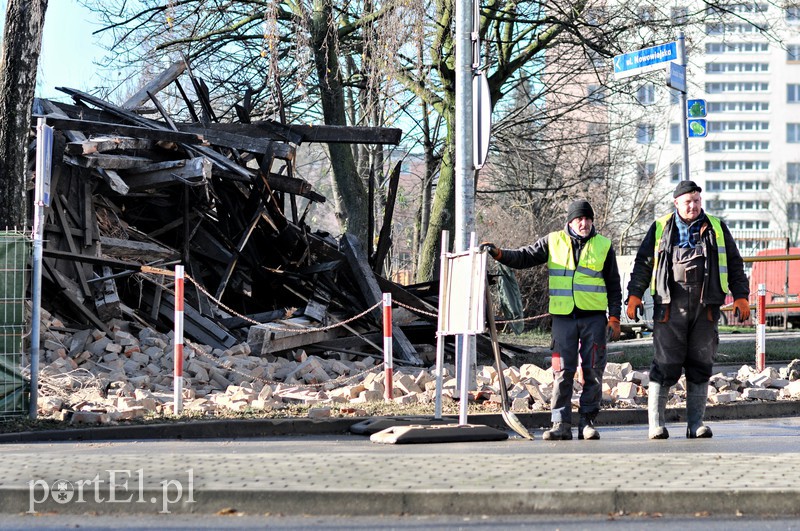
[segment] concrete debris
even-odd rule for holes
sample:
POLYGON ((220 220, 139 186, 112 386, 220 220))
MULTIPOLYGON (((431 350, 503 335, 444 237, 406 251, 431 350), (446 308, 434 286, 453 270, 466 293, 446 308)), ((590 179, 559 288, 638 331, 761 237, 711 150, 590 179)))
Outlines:
MULTIPOLYGON (((40 369, 39 415, 67 420, 72 424, 92 425, 115 423, 148 417, 172 415, 173 410, 173 346, 171 336, 144 327, 134 334, 132 323, 118 321, 110 334, 98 331, 67 332, 56 326, 55 318, 43 331, 40 369)), ((308 407, 308 418, 323 418, 333 415, 333 404, 341 411, 365 412, 356 405, 385 401, 385 373, 375 359, 330 352, 324 358, 296 349, 289 358, 270 355, 254 356, 246 343, 222 350, 192 343, 185 346, 183 404, 185 413, 191 415, 213 415, 228 412, 276 410, 294 406, 308 407)), ((786 368, 769 367, 760 372, 745 364, 737 372, 713 374, 709 382, 709 404, 720 404, 752 400, 770 401, 800 399, 800 360, 794 360, 786 368)), ((504 367, 502 374, 509 389, 510 407, 515 412, 546 411, 549 407, 554 377, 552 369, 526 364, 519 367, 504 367)), ((603 379, 603 401, 605 407, 644 407, 647 401, 648 372, 634 370, 630 364, 608 363, 603 379)), ((431 404, 435 401, 436 383, 435 366, 427 369, 394 367, 392 401, 397 405, 431 404)), ((470 400, 494 409, 500 408, 499 375, 493 366, 478 366, 477 371, 477 389, 471 391, 470 400)), ((443 370, 443 401, 449 403, 459 399, 454 365, 446 363, 443 370)), ((681 406, 685 397, 685 381, 683 377, 670 391, 669 406, 681 406)), ((580 381, 576 381, 574 400, 576 406, 582 387, 580 381)))

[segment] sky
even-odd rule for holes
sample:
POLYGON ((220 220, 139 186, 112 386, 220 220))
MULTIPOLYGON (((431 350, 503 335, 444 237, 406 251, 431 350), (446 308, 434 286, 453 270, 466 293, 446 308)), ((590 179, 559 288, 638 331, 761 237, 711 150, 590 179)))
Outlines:
MULTIPOLYGON (((70 98, 63 93, 55 90, 56 85, 85 90, 102 83, 98 68, 92 63, 103 57, 104 51, 99 44, 99 37, 91 33, 100 27, 92 12, 82 6, 75 0, 49 0, 46 13, 36 92, 37 97, 66 101, 70 98)), ((7 0, 0 0, 2 11, 2 20, 4 25, 7 0)))

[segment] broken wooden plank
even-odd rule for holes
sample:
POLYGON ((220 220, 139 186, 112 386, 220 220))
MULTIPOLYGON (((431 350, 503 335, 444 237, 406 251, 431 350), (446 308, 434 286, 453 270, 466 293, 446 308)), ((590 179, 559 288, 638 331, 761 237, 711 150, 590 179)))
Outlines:
POLYGON ((251 326, 248 332, 247 342, 254 356, 289 350, 311 344, 336 338, 338 334, 336 329, 320 330, 306 318, 299 317, 264 324, 251 326))
POLYGON ((127 195, 130 190, 129 186, 125 182, 122 178, 116 171, 109 169, 97 168, 96 170, 106 184, 114 191, 121 195, 127 195))
POLYGON ((194 185, 208 181, 211 177, 212 171, 212 162, 205 157, 195 157, 190 159, 184 159, 171 164, 169 169, 163 169, 145 172, 138 168, 132 173, 125 173, 124 180, 131 190, 136 191, 161 187, 176 183, 184 183, 194 185))
POLYGON ((154 262, 160 260, 170 260, 178 257, 178 253, 174 250, 157 244, 152 242, 145 242, 100 236, 101 251, 105 254, 120 258, 128 258, 137 259, 148 262, 154 262))
POLYGON ((73 156, 65 156, 64 161, 74 165, 87 168, 97 168, 117 170, 133 168, 144 163, 149 163, 151 159, 144 157, 140 157, 125 155, 121 155, 98 153, 89 155, 73 156))
POLYGON ((262 129, 272 135, 277 135, 277 138, 300 137, 295 143, 309 142, 328 143, 368 144, 389 145, 399 145, 403 130, 396 128, 323 125, 286 125, 268 120, 253 122, 253 125, 262 129))
POLYGON ((46 119, 46 124, 60 130, 80 131, 86 133, 111 134, 117 134, 130 137, 143 138, 157 141, 178 142, 184 144, 196 145, 204 143, 204 139, 196 134, 177 131, 171 131, 167 129, 158 129, 112 123, 66 118, 50 114, 48 115, 33 115, 34 119, 41 117, 46 119))
MULTIPOLYGON (((368 264, 360 243, 352 234, 346 233, 342 238, 341 246, 346 256, 356 282, 367 304, 372 306, 382 301, 382 294, 374 275, 368 264)), ((423 364, 413 346, 399 327, 393 324, 392 329, 394 349, 401 359, 419 365, 423 364)), ((382 322, 382 310, 379 306, 371 312, 378 323, 382 322)))
POLYGON ((66 146, 66 152, 72 155, 86 155, 118 150, 147 150, 153 148, 153 141, 149 139, 116 136, 112 137, 108 136, 102 136, 80 141, 69 142, 66 146))
POLYGON ((175 123, 179 131, 195 133, 204 137, 207 141, 216 146, 227 147, 253 153, 264 153, 269 149, 273 149, 275 157, 287 160, 292 160, 295 154, 294 147, 289 144, 273 139, 266 138, 262 130, 248 124, 211 124, 204 126, 197 124, 185 124, 175 123))
POLYGON ((142 87, 122 104, 123 108, 131 110, 135 109, 145 104, 149 99, 149 93, 156 94, 165 88, 179 77, 186 69, 186 62, 182 59, 173 63, 165 70, 142 87))

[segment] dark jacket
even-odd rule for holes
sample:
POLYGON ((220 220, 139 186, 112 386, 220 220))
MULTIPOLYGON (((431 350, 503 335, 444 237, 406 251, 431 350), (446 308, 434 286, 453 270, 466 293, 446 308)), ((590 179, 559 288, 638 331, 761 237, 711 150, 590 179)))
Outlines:
MULTIPOLYGON (((702 211, 701 244, 705 246, 706 252, 705 275, 701 299, 703 304, 719 306, 724 304, 726 295, 722 290, 719 278, 719 268, 718 249, 714 229, 702 211)), ((658 267, 656 273, 656 292, 653 296, 655 304, 668 304, 671 300, 669 288, 672 272, 671 258, 673 245, 679 240, 673 214, 665 225, 658 251, 658 267)), ((650 288, 655 253, 656 223, 654 222, 650 227, 637 253, 627 290, 629 295, 633 295, 641 298, 646 290, 650 288)), ((749 298, 749 282, 744 272, 743 261, 733 238, 724 222, 720 221, 726 247, 729 289, 735 299, 749 298)))
MULTIPOLYGON (((502 253, 498 261, 506 266, 517 269, 524 269, 547 263, 549 255, 549 245, 548 240, 549 236, 544 236, 531 245, 522 247, 518 249, 502 249, 502 253)), ((607 254, 602 273, 606 287, 608 300, 608 315, 619 318, 621 314, 622 295, 621 284, 615 253, 612 245, 607 254)), ((588 238, 582 239, 569 235, 575 263, 579 263, 579 256, 586 242, 597 234, 593 226, 588 238)), ((584 310, 574 308, 573 315, 593 314, 602 312, 584 310)), ((569 234, 567 227, 563 230, 569 234)))

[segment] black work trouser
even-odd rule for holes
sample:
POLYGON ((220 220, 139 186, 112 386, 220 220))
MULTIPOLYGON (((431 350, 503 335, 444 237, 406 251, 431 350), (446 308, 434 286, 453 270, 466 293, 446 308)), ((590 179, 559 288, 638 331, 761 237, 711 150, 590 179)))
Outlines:
POLYGON ((551 421, 571 423, 571 405, 574 377, 577 371, 579 355, 584 382, 579 401, 579 413, 586 414, 599 412, 602 395, 602 381, 607 359, 606 352, 606 331, 607 319, 605 314, 592 314, 579 317, 554 315, 552 324, 553 356, 560 358, 560 367, 553 367, 555 376, 551 401, 551 421))
POLYGON ((654 357, 649 376, 651 380, 666 386, 672 386, 679 380, 683 369, 689 382, 701 384, 709 381, 712 374, 713 364, 717 351, 719 340, 718 330, 719 306, 708 306, 701 303, 702 283, 685 284, 673 283, 671 291, 671 300, 667 307, 655 308, 654 339, 654 357), (659 321, 659 317, 666 318, 666 321, 659 321))

